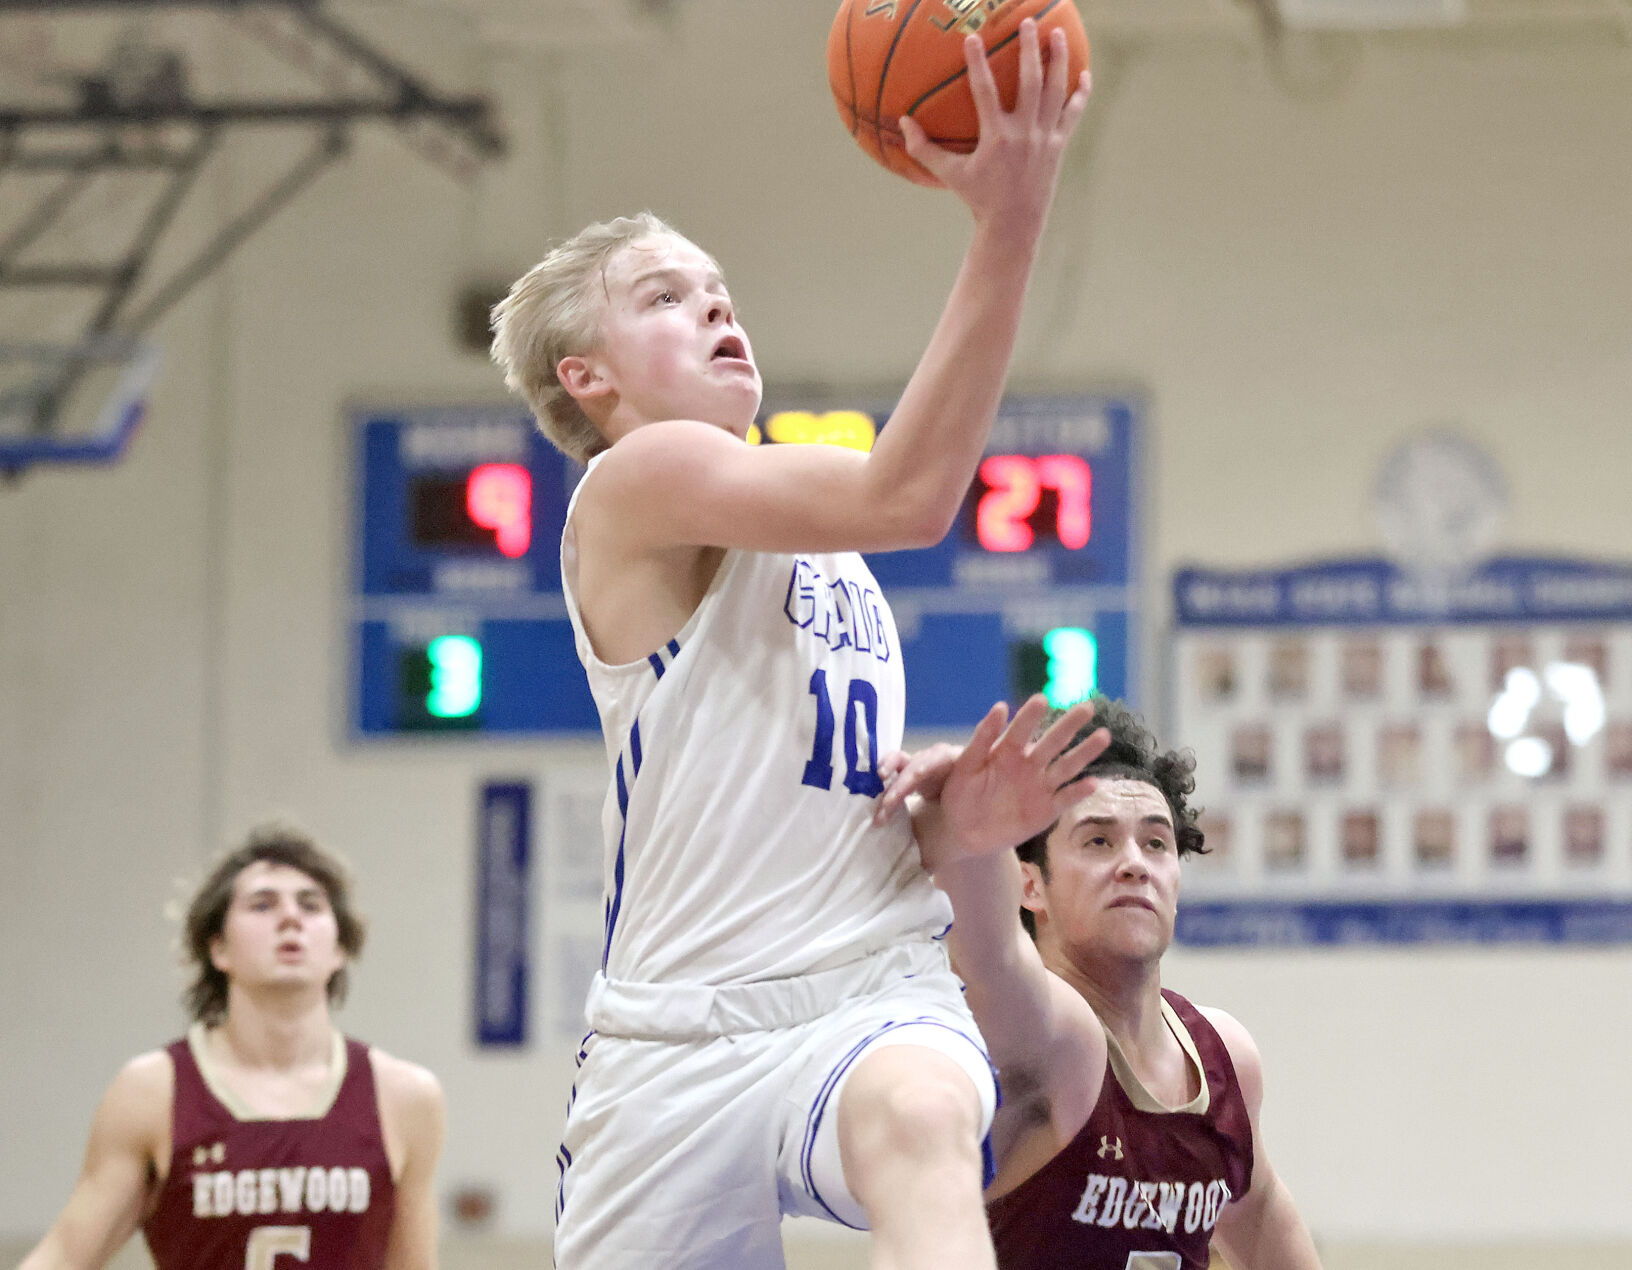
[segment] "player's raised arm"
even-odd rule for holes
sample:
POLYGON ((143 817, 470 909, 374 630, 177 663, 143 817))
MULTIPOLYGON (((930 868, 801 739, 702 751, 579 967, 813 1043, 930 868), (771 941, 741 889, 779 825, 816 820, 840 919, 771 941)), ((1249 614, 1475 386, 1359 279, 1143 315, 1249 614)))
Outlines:
MULTIPOLYGON (((1023 300, 1067 144, 1087 102, 1087 79, 1069 84, 1064 34, 1057 32, 1046 72, 1033 20, 1022 24, 1019 87, 1015 110, 1005 112, 979 37, 970 37, 964 49, 980 122, 980 141, 970 154, 955 154, 931 144, 910 119, 902 122, 909 151, 971 209, 974 234, 937 327, 886 428, 868 455, 825 446, 748 446, 699 413, 700 422, 653 421, 618 434, 596 482, 586 484, 584 510, 594 516, 591 503, 609 507, 642 506, 645 515, 606 517, 616 551, 637 553, 670 545, 734 547, 765 550, 879 550, 925 546, 941 540, 951 525, 974 475, 1000 400, 1021 317, 1023 300)), ((678 279, 687 289, 651 297, 659 304, 691 305, 719 338, 718 351, 746 362, 747 347, 723 287, 700 275, 678 279)), ((562 380, 592 413, 601 383, 584 373, 583 359, 568 359, 561 367, 562 380)), ((646 295, 622 296, 613 285, 610 303, 646 303, 646 295)), ((617 434, 622 426, 615 416, 603 431, 617 434)))
POLYGON ((106 1264, 136 1231, 155 1183, 154 1164, 168 1122, 174 1079, 168 1058, 162 1051, 143 1055, 129 1062, 110 1085, 94 1116, 82 1169, 71 1196, 52 1227, 21 1264, 20 1270, 96 1270, 106 1264))
POLYGON ((999 1070, 1038 1064, 1055 1042, 1059 1028, 1086 1009, 1078 995, 1049 972, 1018 918, 1022 896, 1020 863, 1009 848, 1048 828, 1085 790, 1071 783, 1104 749, 1109 738, 1098 731, 1074 747, 1070 743, 1092 716, 1092 708, 1082 704, 1064 713, 1040 736, 1035 732, 1047 709, 1045 699, 1033 696, 1010 721, 1005 705, 994 706, 962 751, 937 746, 892 771, 879 813, 885 817, 914 793, 923 797, 914 808, 914 827, 924 862, 953 903, 954 921, 948 940, 953 960, 999 1070))
POLYGON ((1065 147, 1086 106, 1089 86, 1086 71, 1077 85, 1070 84, 1064 31, 1053 30, 1047 71, 1043 67, 1035 22, 1028 19, 1020 28, 1019 84, 1015 110, 1004 112, 978 36, 965 39, 965 56, 980 123, 980 143, 966 156, 932 146, 915 120, 905 116, 901 122, 907 152, 967 204, 974 218, 974 234, 938 326, 880 441, 911 483, 923 487, 926 503, 948 498, 941 532, 943 536, 974 473, 1000 399, 1019 326, 1024 295, 1057 184, 1065 147))

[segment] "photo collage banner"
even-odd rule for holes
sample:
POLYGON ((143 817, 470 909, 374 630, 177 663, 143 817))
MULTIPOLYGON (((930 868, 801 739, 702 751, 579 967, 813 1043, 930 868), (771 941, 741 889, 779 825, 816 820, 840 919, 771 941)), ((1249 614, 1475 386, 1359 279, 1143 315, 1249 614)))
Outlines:
POLYGON ((1171 696, 1174 740, 1194 750, 1208 854, 1188 861, 1177 938, 1194 945, 1444 942, 1632 943, 1632 565, 1511 557, 1454 580, 1414 578, 1377 559, 1260 572, 1180 571, 1176 576, 1171 696))

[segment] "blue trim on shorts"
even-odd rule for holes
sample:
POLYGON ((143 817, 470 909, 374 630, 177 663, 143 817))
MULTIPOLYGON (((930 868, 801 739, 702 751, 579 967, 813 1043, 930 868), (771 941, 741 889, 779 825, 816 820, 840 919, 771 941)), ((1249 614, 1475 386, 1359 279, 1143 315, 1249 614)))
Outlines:
MULTIPOLYGON (((564 1186, 566 1172, 573 1162, 572 1155, 564 1141, 559 1145, 556 1160, 558 1168, 558 1184, 554 1209, 556 1222, 559 1223, 564 1207, 564 1186)), ((587 1058, 588 1044, 596 1037, 596 1031, 590 1030, 580 1042, 576 1057, 575 1068, 580 1069, 587 1058)), ((567 1113, 569 1118, 576 1101, 577 1092, 576 1079, 570 1089, 567 1104, 567 1113)))
POLYGON ((558 1225, 564 1209, 564 1189, 565 1175, 573 1160, 570 1152, 563 1143, 558 1150, 556 1161, 558 1168, 558 1185, 554 1210, 555 1220, 558 1225))
POLYGON ((815 1184, 812 1171, 812 1158, 816 1141, 828 1101, 841 1077, 866 1048, 875 1040, 898 1025, 892 1021, 884 1024, 855 1045, 829 1074, 818 1093, 816 1101, 807 1119, 807 1128, 800 1158, 801 1177, 808 1192, 835 1222, 852 1229, 862 1229, 847 1222, 836 1213, 820 1194, 815 1184))
POLYGON ((983 1192, 995 1182, 997 1174, 997 1167, 995 1159, 995 1149, 992 1142, 992 1132, 996 1122, 997 1112, 1005 1105, 1000 1074, 992 1061, 988 1052, 982 1051, 991 1074, 994 1090, 994 1103, 992 1123, 981 1143, 983 1176, 982 1187, 983 1192))
MULTIPOLYGON (((845 1072, 870 1045, 889 1032, 911 1026, 932 1026, 939 1027, 968 1042, 985 1061, 992 1076, 996 1093, 995 1112, 1002 1102, 1001 1087, 997 1072, 985 1050, 964 1032, 938 1019, 922 1016, 886 1022, 852 1048, 830 1073, 818 1093, 815 1105, 807 1119, 807 1128, 800 1161, 801 1177, 809 1193, 834 1221, 851 1229, 865 1229, 853 1226, 840 1217, 822 1197, 816 1187, 812 1171, 814 1147, 827 1104, 845 1072)), ((996 1179, 995 1155, 989 1128, 981 1143, 983 1191, 996 1179)))

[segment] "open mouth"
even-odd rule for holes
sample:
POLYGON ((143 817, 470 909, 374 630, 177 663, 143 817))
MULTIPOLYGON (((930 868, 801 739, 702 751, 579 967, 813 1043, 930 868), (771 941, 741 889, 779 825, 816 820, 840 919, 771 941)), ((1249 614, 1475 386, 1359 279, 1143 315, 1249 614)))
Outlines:
POLYGON ((712 354, 712 360, 726 359, 730 360, 745 361, 747 350, 742 340, 738 336, 730 335, 723 338, 716 346, 712 354))

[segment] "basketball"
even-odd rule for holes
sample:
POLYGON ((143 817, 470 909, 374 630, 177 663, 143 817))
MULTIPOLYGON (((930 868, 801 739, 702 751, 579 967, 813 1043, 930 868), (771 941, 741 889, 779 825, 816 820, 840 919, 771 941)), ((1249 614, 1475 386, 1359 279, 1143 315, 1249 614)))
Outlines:
POLYGON ((1012 110, 1017 96, 1021 22, 1029 16, 1037 20, 1044 61, 1048 58, 1050 32, 1057 27, 1066 31, 1071 83, 1088 67, 1089 42, 1073 0, 843 0, 830 32, 828 47, 829 82, 843 123, 866 152, 890 170, 923 185, 938 186, 940 182, 907 155, 897 120, 908 114, 924 128, 931 142, 962 153, 973 150, 980 134, 963 51, 964 38, 973 32, 982 38, 1004 108, 1012 110))

